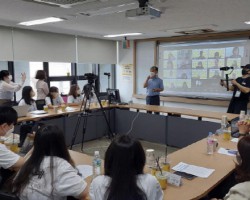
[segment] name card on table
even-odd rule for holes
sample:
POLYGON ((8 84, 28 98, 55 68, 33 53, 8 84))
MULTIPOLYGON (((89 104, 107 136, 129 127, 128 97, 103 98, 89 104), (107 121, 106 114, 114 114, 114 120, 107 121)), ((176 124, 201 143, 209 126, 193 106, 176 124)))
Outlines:
POLYGON ((167 172, 167 180, 168 184, 169 184, 179 187, 182 185, 182 181, 181 176, 174 174, 173 174, 169 172, 167 172))

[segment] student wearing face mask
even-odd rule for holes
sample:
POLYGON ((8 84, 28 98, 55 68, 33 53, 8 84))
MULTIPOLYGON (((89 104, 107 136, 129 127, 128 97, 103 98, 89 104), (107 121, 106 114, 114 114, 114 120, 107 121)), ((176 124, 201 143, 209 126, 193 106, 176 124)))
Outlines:
MULTIPOLYGON (((24 158, 23 158, 9 150, 10 149, 7 149, 5 145, 0 143, 0 168, 8 169, 18 171, 20 167, 24 164, 24 158)), ((9 107, 0 107, 0 136, 6 136, 10 134, 14 131, 14 125, 17 121, 17 113, 13 108, 9 107)))
POLYGON ((64 104, 65 104, 63 98, 59 95, 59 91, 57 87, 51 86, 53 87, 50 87, 48 96, 45 99, 46 104, 49 108, 53 108, 53 106, 60 106, 64 104))
MULTIPOLYGON (((236 175, 236 179, 238 183, 238 184, 231 188, 228 193, 223 199, 224 200, 249 200, 250 198, 250 153, 249 155, 250 147, 250 135, 243 137, 239 140, 237 147, 238 149, 238 155, 236 156, 237 160, 236 168, 235 169, 236 175)), ((218 199, 214 198, 210 200, 220 200, 218 199)))
POLYGON ((26 74, 24 73, 21 74, 21 80, 22 80, 20 84, 19 84, 12 82, 12 76, 7 70, 3 70, 1 71, 0 72, 0 105, 12 105, 11 102, 14 96, 14 92, 15 92, 19 91, 22 87, 26 79, 26 74))
MULTIPOLYGON (((229 86, 229 90, 233 91, 233 95, 229 105, 228 110, 227 112, 230 113, 239 114, 241 110, 245 110, 243 111, 247 112, 247 106, 249 101, 250 85, 250 79, 249 75, 250 71, 250 64, 247 64, 242 70, 242 77, 238 77, 237 79, 231 81, 232 86, 229 86)), ((226 83, 225 81, 221 81, 221 85, 225 87, 226 87, 226 83)))
POLYGON ((27 105, 31 107, 29 108, 28 112, 29 112, 37 110, 37 107, 34 99, 33 98, 35 95, 35 93, 31 86, 25 86, 22 91, 22 98, 19 103, 18 105, 21 106, 27 105))
POLYGON ((71 106, 76 106, 81 105, 83 100, 83 96, 81 95, 81 91, 78 85, 74 84, 75 85, 71 85, 70 91, 68 95, 67 102, 68 105, 71 106))
POLYGON ((160 105, 160 96, 159 98, 160 92, 164 90, 163 81, 158 76, 158 67, 154 66, 153 65, 150 69, 150 74, 145 81, 143 86, 145 87, 143 88, 147 88, 147 92, 146 103, 148 105, 160 105))

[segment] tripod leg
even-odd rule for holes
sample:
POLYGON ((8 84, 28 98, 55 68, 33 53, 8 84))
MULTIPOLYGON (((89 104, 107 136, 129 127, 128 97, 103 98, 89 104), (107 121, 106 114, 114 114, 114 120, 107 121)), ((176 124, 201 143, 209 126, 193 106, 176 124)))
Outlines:
POLYGON ((92 86, 95 94, 97 98, 99 104, 103 115, 109 130, 109 131, 108 135, 109 139, 113 139, 114 135, 113 134, 108 120, 106 114, 99 98, 97 95, 97 94, 96 90, 94 86, 92 86))
POLYGON ((78 116, 77 122, 76 125, 72 139, 70 148, 72 151, 73 145, 74 145, 77 134, 79 127, 81 119, 81 116, 78 116))
MULTIPOLYGON (((73 136, 72 137, 71 145, 70 146, 71 151, 75 142, 75 140, 77 136, 77 132, 78 132, 81 120, 82 116, 83 117, 81 113, 79 116, 78 114, 78 117, 76 125, 73 136)), ((84 111, 86 108, 87 99, 86 95, 84 95, 83 100, 83 101, 80 107, 80 112, 82 108, 84 105, 84 111)))
POLYGON ((88 113, 86 113, 86 116, 85 114, 83 122, 82 137, 81 150, 83 153, 83 145, 86 131, 87 125, 88 113))

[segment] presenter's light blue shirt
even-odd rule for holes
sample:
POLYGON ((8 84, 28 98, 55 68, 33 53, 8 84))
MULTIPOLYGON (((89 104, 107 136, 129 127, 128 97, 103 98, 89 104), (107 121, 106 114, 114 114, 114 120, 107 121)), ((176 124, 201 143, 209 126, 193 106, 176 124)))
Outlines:
POLYGON ((163 80, 158 77, 155 77, 148 80, 147 92, 147 96, 155 96, 160 94, 160 92, 153 92, 152 90, 156 88, 164 89, 163 82, 163 80))

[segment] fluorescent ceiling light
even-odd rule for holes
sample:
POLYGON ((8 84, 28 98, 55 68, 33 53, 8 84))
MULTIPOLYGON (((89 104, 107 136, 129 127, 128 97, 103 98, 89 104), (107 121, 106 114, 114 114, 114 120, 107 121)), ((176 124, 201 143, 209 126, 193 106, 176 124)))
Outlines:
POLYGON ((29 26, 43 24, 47 23, 58 22, 63 21, 64 19, 53 17, 47 17, 49 18, 40 19, 31 21, 23 22, 19 23, 19 25, 22 25, 29 26))
POLYGON ((250 25, 250 21, 246 21, 243 23, 250 25))
POLYGON ((107 35, 103 36, 107 38, 120 37, 129 36, 133 36, 142 35, 142 33, 123 33, 125 34, 121 34, 107 35))

